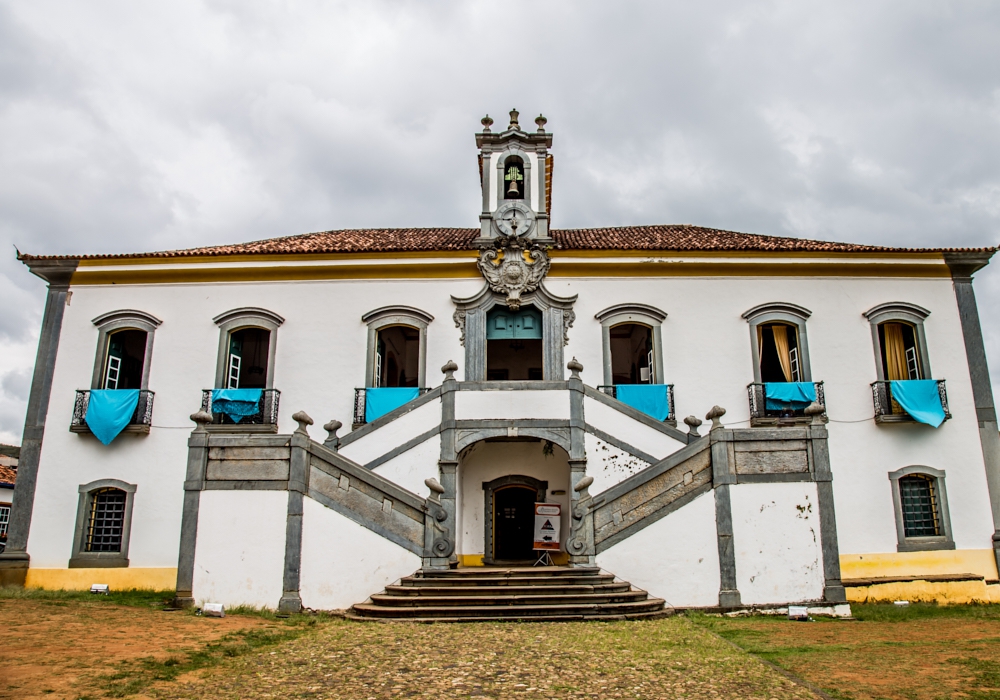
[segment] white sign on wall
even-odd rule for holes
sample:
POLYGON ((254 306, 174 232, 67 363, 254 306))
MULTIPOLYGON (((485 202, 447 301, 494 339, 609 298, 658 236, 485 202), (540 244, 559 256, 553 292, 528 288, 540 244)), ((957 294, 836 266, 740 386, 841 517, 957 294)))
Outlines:
POLYGON ((560 551, 560 528, 561 504, 535 503, 534 545, 532 549, 546 551, 560 551))

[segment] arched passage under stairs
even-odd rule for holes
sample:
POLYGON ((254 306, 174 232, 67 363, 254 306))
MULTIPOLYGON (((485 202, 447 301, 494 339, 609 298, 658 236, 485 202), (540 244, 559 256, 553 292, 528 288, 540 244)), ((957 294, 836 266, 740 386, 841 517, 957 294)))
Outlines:
MULTIPOLYGON (((463 566, 488 565, 521 565, 534 563, 535 555, 531 550, 535 502, 559 503, 562 507, 561 536, 564 542, 568 528, 568 516, 570 485, 569 455, 561 445, 543 438, 524 435, 486 438, 470 445, 460 452, 457 476, 457 492, 458 538, 456 550, 463 566)), ((563 551, 552 554, 555 563, 564 563, 567 559, 563 551)))

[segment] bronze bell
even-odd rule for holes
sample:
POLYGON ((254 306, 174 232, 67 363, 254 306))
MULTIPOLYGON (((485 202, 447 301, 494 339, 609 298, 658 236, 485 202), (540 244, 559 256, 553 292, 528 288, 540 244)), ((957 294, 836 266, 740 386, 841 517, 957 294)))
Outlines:
POLYGON ((510 184, 507 191, 507 195, 519 195, 520 193, 517 185, 517 181, 515 177, 511 177, 510 184))

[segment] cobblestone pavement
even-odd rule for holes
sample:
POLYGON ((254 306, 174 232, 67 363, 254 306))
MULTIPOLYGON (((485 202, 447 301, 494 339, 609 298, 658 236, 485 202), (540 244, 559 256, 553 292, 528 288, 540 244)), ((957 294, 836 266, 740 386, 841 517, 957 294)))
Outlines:
POLYGON ((390 698, 708 698, 813 698, 809 691, 682 616, 657 621, 556 623, 388 624, 333 621, 300 638, 179 679, 152 690, 159 698, 346 698, 364 700, 390 698))

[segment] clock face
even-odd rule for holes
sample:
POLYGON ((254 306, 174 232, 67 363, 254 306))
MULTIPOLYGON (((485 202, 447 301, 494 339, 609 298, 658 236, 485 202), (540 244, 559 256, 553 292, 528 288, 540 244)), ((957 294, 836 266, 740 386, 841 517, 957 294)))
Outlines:
POLYGON ((498 231, 504 235, 522 237, 526 236, 533 230, 535 223, 534 213, 525 205, 520 203, 506 203, 497 209, 494 215, 494 224, 498 231))

